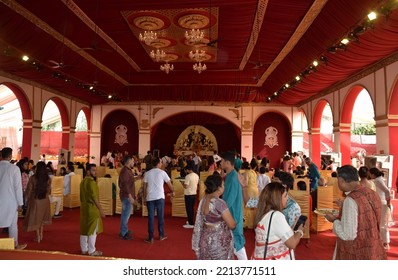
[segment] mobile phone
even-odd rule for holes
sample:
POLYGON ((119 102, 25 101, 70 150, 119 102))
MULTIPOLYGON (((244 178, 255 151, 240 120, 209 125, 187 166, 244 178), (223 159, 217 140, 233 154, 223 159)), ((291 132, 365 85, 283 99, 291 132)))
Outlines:
POLYGON ((298 230, 299 226, 303 224, 304 225, 307 219, 307 216, 303 215, 301 215, 297 221, 297 222, 294 228, 294 231, 298 230))

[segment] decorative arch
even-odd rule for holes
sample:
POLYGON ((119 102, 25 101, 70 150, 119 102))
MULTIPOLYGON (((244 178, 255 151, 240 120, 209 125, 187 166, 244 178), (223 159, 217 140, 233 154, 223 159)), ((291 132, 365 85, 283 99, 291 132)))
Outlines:
POLYGON ((349 124, 351 124, 352 120, 352 114, 354 106, 354 105, 359 94, 363 89, 365 89, 363 86, 357 85, 352 88, 351 88, 346 96, 345 101, 344 99, 343 107, 340 119, 340 123, 349 124))
POLYGON ((24 91, 18 86, 12 83, 8 82, 1 83, 10 89, 14 94, 18 100, 21 109, 23 121, 23 129, 22 148, 21 155, 26 157, 31 158, 32 141, 33 125, 32 114, 32 110, 31 105, 24 91))
POLYGON ((69 144, 70 124, 70 120, 68 111, 66 106, 64 102, 61 98, 57 97, 51 97, 46 103, 50 100, 54 102, 56 105, 60 113, 62 125, 62 137, 61 148, 68 150, 69 150, 69 144))
POLYGON ((313 162, 314 163, 319 167, 321 166, 321 140, 320 129, 323 112, 328 102, 327 100, 321 99, 317 104, 315 108, 313 117, 312 126, 309 130, 310 130, 311 144, 310 154, 313 162))
POLYGON ((290 121, 285 115, 278 112, 270 111, 259 116, 254 124, 253 135, 253 152, 254 156, 259 155, 261 158, 266 157, 270 162, 270 167, 276 168, 280 168, 280 159, 282 158, 286 151, 291 151, 291 132, 292 130, 290 121))
POLYGON ((151 149, 158 149, 162 155, 172 155, 174 152, 174 146, 181 133, 190 126, 195 125, 203 126, 213 134, 217 142, 218 152, 233 150, 240 151, 241 143, 241 130, 234 123, 227 119, 216 114, 200 111, 191 112, 187 111, 182 113, 177 113, 168 117, 157 123, 151 127, 151 149))
POLYGON ((138 124, 137 120, 134 115, 130 112, 125 110, 118 109, 110 112, 105 116, 102 122, 101 127, 101 155, 103 155, 110 151, 119 151, 123 153, 127 151, 130 155, 138 153, 138 137, 139 133, 138 128, 138 124), (125 137, 124 141, 118 141, 118 137, 121 135, 125 137))
POLYGON ((392 87, 390 98, 388 106, 388 118, 389 150, 389 154, 393 155, 393 172, 392 174, 393 182, 398 175, 398 146, 396 143, 396 139, 398 139, 398 105, 397 107, 398 101, 398 74, 392 87))
POLYGON ((307 114, 306 112, 303 108, 299 108, 298 111, 302 113, 304 115, 305 121, 307 125, 307 129, 310 127, 309 120, 308 116, 307 118, 307 114))

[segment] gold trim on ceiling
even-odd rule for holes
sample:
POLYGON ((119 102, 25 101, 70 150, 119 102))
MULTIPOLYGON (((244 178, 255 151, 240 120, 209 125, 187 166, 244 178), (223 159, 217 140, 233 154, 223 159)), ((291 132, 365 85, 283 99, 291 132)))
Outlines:
MULTIPOLYGON (((283 60, 293 49, 319 14, 327 2, 329 0, 315 0, 313 4, 306 14, 305 16, 285 46, 274 60, 263 74, 258 81, 257 86, 261 87, 266 80, 277 67, 283 60)), ((294 77, 287 77, 287 79, 291 79, 294 77)))

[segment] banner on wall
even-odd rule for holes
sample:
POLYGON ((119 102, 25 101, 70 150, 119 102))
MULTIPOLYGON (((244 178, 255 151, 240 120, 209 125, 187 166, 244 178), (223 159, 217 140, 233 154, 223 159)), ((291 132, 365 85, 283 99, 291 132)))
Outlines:
POLYGON ((115 142, 113 143, 116 143, 122 146, 126 143, 128 143, 127 134, 128 129, 127 128, 125 125, 121 124, 115 128, 116 135, 115 136, 115 142))
POLYGON ((271 148, 275 147, 273 146, 278 146, 278 136, 277 138, 278 131, 275 127, 269 126, 265 131, 266 136, 265 137, 265 141, 264 145, 266 145, 270 147, 271 148))

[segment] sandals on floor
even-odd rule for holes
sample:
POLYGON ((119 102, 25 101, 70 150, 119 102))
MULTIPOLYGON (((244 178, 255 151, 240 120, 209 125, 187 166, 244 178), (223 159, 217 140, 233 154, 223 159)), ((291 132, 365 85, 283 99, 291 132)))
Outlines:
POLYGON ((100 251, 93 251, 95 252, 88 254, 91 256, 101 256, 104 254, 100 251))

